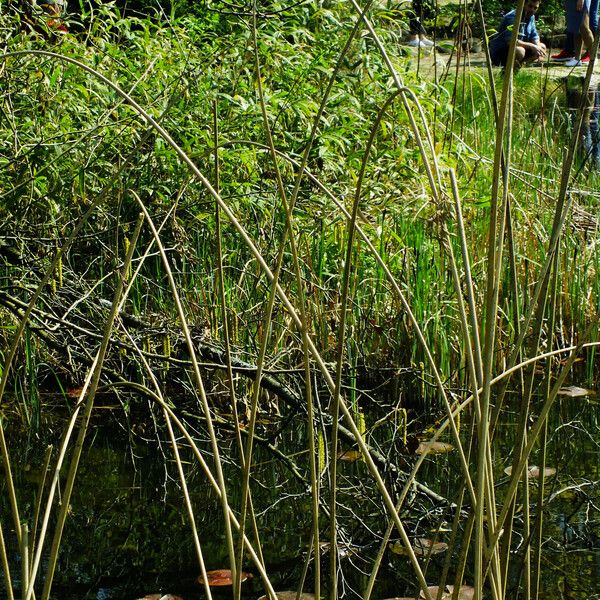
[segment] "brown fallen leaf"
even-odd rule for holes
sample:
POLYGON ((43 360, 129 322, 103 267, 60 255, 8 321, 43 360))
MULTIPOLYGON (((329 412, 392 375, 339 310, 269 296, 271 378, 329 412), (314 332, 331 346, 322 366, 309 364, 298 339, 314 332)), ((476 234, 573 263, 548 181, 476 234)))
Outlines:
MULTIPOLYGON (((278 600, 296 600, 297 597, 300 600, 315 600, 315 595, 311 593, 302 593, 298 596, 297 591, 281 591, 276 593, 278 600)), ((257 600, 269 600, 267 595, 263 595, 257 600)))
MULTIPOLYGON (((448 547, 446 543, 423 538, 417 538, 412 547, 416 556, 425 556, 430 554, 433 555, 442 553, 446 551, 448 547)), ((399 540, 394 543, 389 545, 390 550, 396 554, 403 555, 407 554, 407 550, 399 540)))
MULTIPOLYGON (((228 586, 233 585, 232 571, 228 569, 220 569, 218 570, 212 570, 207 572, 207 582, 210 587, 228 586)), ((253 577, 252 573, 241 572, 241 581, 243 582, 253 577)), ((204 579, 201 574, 197 579, 197 583, 204 585, 204 579)))
POLYGON ((355 450, 347 450, 343 451, 340 451, 337 456, 338 460, 343 461, 350 462, 354 462, 362 458, 362 452, 355 450))
MULTIPOLYGON (((342 559, 347 557, 355 553, 355 549, 351 546, 343 542, 338 541, 337 546, 338 558, 342 559)), ((330 551, 331 546, 330 542, 326 541, 320 541, 319 544, 320 551, 324 554, 330 551)))
MULTIPOLYGON (((540 476, 540 467, 533 465, 528 468, 527 477, 533 479, 538 479, 540 476)), ((544 469, 543 476, 545 478, 553 475, 556 473, 556 469, 552 467, 547 467, 544 469)), ((506 468, 505 467, 504 471, 509 477, 512 473, 512 466, 510 466, 506 468)))
POLYGON ((576 386, 567 386, 559 389, 558 394, 561 395, 571 397, 583 397, 587 396, 596 395, 595 391, 576 386))
POLYGON ((420 442, 417 448, 415 453, 419 455, 426 453, 431 454, 439 454, 451 452, 454 448, 451 444, 435 441, 437 442, 432 442, 420 442))
MULTIPOLYGON (((470 586, 464 585, 460 587, 458 594, 458 600, 473 600, 475 593, 475 589, 470 586)), ((446 585, 441 596, 442 600, 452 600, 454 588, 454 585, 446 585)), ((433 598, 437 597, 439 586, 428 586, 428 590, 433 598)), ((425 598, 423 591, 421 591, 420 598, 425 598)))

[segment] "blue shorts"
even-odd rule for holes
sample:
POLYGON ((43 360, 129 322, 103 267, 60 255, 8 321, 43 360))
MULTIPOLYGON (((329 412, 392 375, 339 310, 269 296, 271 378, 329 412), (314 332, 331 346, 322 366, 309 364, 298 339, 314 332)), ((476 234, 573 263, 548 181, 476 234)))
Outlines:
POLYGON ((584 0, 583 9, 580 11, 577 10, 577 0, 566 0, 565 4, 566 18, 566 26, 567 32, 575 34, 579 33, 581 25, 586 14, 589 14, 590 10, 590 0, 584 0))

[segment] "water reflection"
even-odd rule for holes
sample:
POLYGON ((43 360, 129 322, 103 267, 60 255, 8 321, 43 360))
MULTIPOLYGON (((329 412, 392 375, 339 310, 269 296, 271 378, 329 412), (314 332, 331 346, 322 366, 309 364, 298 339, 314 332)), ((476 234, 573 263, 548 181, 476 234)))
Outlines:
POLYGON ((572 127, 576 125, 581 108, 583 111, 583 118, 579 134, 578 153, 581 168, 587 167, 591 170, 597 170, 600 166, 600 138, 599 123, 600 101, 600 83, 592 83, 585 98, 583 92, 583 78, 566 77, 566 98, 572 127))
MULTIPOLYGON (((195 580, 199 573, 175 469, 166 449, 119 429, 97 427, 86 445, 52 598, 63 600, 132 600, 148 593, 175 593, 187 599, 204 597, 195 580)), ((547 463, 558 471, 546 479, 542 592, 541 598, 597 599, 600 588, 600 458, 598 398, 560 398, 550 418, 547 463)), ((294 589, 300 580, 310 536, 310 497, 302 483, 294 479, 281 463, 275 464, 272 454, 258 450, 253 475, 255 505, 264 556, 276 589, 294 589)), ((344 543, 339 549, 342 587, 347 600, 362 597, 369 572, 387 523, 375 489, 362 460, 339 463, 339 532, 344 543)), ((219 502, 182 442, 181 450, 208 569, 228 567, 219 502)), ((34 498, 41 480, 36 466, 42 463, 46 444, 58 442, 48 434, 35 445, 15 433, 9 444, 15 449, 16 475, 20 498, 34 498)), ((373 596, 375 600, 414 593, 417 588, 405 555, 395 552, 397 535, 391 541, 373 596)), ((410 510, 401 515, 411 536, 449 541, 441 521, 451 522, 452 515, 416 495, 424 510, 410 510)), ((440 493, 453 499, 457 489, 458 459, 456 452, 430 456, 419 478, 440 493)), ((520 397, 510 396, 493 452, 498 470, 498 500, 503 498, 503 471, 510 463, 514 451, 517 413, 520 397)), ((232 506, 240 506, 238 456, 232 441, 230 453, 224 452, 226 476, 232 506)), ((281 435, 279 449, 290 457, 305 434, 301 422, 281 435)), ((398 435, 396 424, 381 425, 370 440, 388 448, 398 435)), ((427 582, 437 584, 444 564, 444 553, 427 560, 427 582)), ((256 571, 254 579, 244 584, 244 599, 253 600, 265 593, 256 571)), ((1 493, 0 500, 1 522, 9 527, 7 495, 1 493)), ((517 514, 514 536, 516 553, 522 539, 521 516, 517 514)), ((324 524, 322 570, 328 572, 327 531, 324 524)), ((508 598, 515 597, 520 573, 514 573, 508 598)), ((31 521, 35 500, 23 510, 23 517, 31 521)), ((304 455, 294 457, 302 473, 307 469, 304 455)), ((229 590, 215 592, 216 600, 232 597, 229 590)), ((538 450, 531 456, 531 464, 541 464, 538 450)), ((380 422, 380 414, 367 414, 367 421, 380 422)), ((9 539, 13 556, 17 553, 14 535, 9 539)), ((538 479, 531 478, 531 494, 538 487, 538 479)), ((58 422, 45 430, 61 431, 58 422)), ((472 581, 469 565, 464 580, 472 581)), ((390 488, 395 483, 389 473, 390 488)), ((209 456, 208 444, 202 450, 209 456)), ((6 597, 0 585, 0 598, 6 597)), ((252 564, 243 567, 253 572, 252 564)))

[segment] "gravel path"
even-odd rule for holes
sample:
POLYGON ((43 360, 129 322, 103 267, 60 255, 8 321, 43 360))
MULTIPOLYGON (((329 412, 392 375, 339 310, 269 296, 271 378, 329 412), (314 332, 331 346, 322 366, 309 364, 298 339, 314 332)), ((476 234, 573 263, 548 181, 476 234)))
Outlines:
MULTIPOLYGON (((456 52, 451 53, 447 51, 452 48, 453 40, 442 40, 438 43, 445 50, 435 52, 431 49, 419 49, 403 46, 406 49, 410 67, 416 69, 426 77, 440 77, 446 69, 456 68, 457 59, 461 61, 461 66, 465 65, 469 68, 486 70, 485 56, 483 52, 477 52, 461 53, 459 57, 456 52)), ((559 63, 547 62, 539 66, 526 66, 522 68, 531 71, 539 71, 541 76, 553 79, 561 79, 567 77, 585 78, 587 67, 580 67, 568 68, 559 63)), ((596 59, 591 85, 596 87, 600 82, 600 59, 596 59)))

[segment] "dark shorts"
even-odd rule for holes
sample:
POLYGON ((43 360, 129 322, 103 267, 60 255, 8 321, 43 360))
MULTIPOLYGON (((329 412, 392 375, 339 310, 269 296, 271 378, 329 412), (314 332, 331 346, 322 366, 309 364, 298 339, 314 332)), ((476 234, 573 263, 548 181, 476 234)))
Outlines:
POLYGON ((490 51, 490 58, 493 66, 504 66, 506 65, 509 47, 507 46, 503 46, 493 51, 490 51))

